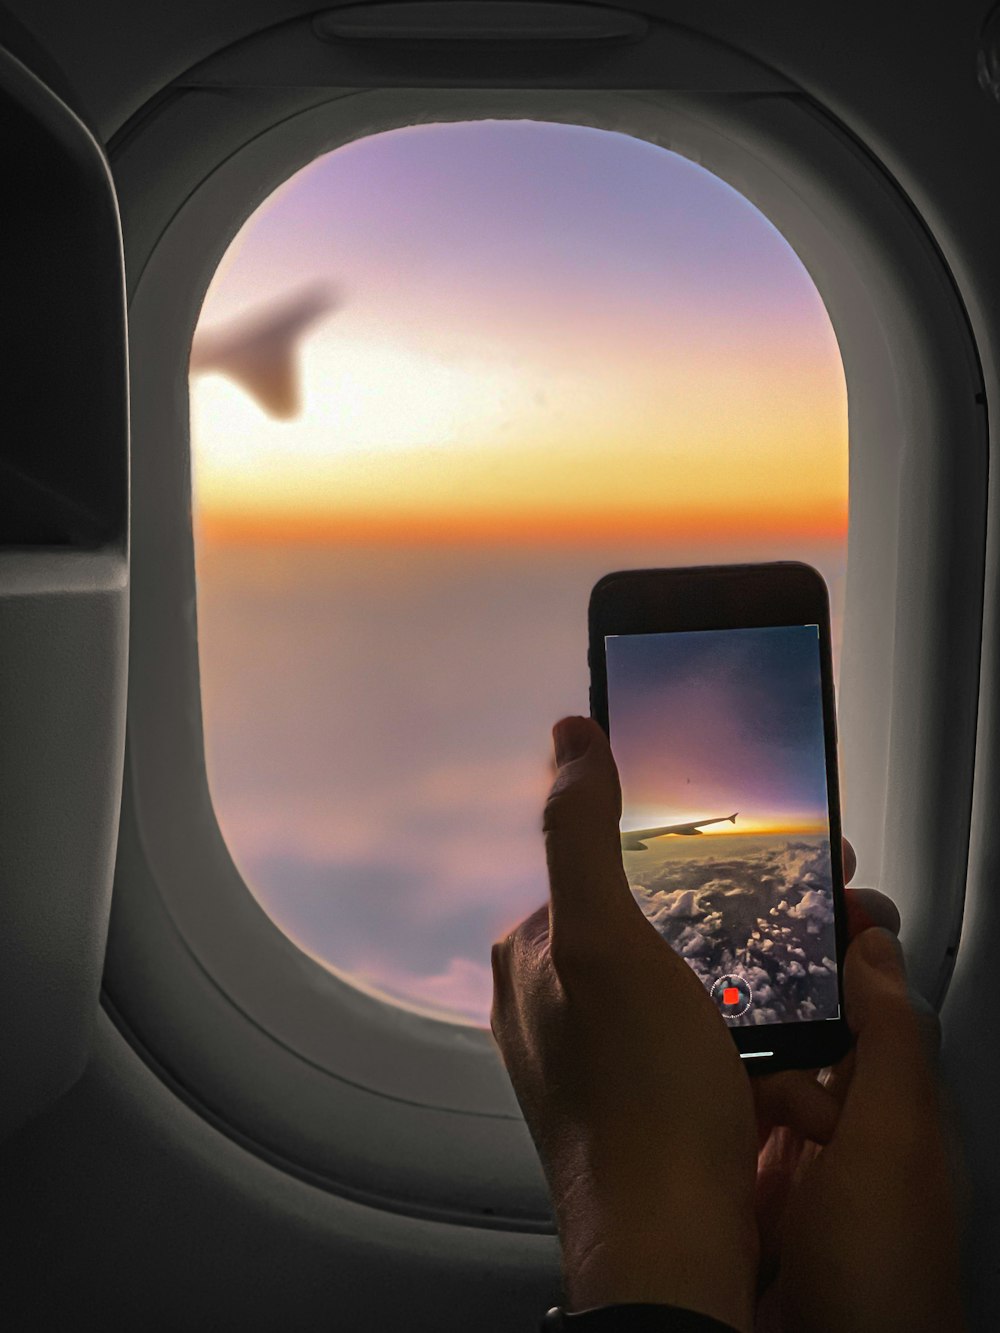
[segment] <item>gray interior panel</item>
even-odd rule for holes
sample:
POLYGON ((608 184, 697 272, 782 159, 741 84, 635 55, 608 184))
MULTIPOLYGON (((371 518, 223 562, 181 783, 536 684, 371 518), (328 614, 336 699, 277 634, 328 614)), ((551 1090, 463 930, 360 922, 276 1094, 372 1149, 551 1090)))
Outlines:
POLYGON ((4 372, 4 413, 0 470, 0 920, 4 953, 0 982, 0 1136, 7 1134, 66 1090, 81 1074, 88 1056, 103 965, 120 801, 123 752, 128 618, 127 550, 128 434, 123 266, 116 203, 104 155, 82 123, 21 64, 0 50, 0 115, 5 131, 0 147, 5 192, 0 277, 3 299, 0 351, 4 372))

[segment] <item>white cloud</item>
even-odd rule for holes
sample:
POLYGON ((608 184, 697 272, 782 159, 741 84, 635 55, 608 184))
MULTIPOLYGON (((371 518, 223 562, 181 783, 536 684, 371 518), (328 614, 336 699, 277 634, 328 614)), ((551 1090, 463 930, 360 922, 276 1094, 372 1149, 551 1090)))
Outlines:
POLYGON ((665 918, 691 918, 704 915, 704 910, 699 903, 699 894, 696 890, 689 889, 670 893, 659 892, 646 899, 648 916, 656 923, 665 918))
POLYGON ((680 935, 675 942, 674 946, 683 957, 690 957, 710 952, 711 946, 702 933, 693 927, 688 927, 680 935))
POLYGON ((833 921, 833 907, 831 894, 823 890, 807 890, 798 904, 788 910, 787 915, 791 918, 809 921, 818 926, 827 925, 833 921))
POLYGON ((397 967, 389 969, 382 967, 366 976, 364 967, 354 968, 354 974, 360 980, 387 995, 419 1005, 434 1008, 478 1022, 485 1022, 492 1003, 493 980, 491 966, 462 957, 453 957, 444 971, 433 975, 419 975, 397 967))

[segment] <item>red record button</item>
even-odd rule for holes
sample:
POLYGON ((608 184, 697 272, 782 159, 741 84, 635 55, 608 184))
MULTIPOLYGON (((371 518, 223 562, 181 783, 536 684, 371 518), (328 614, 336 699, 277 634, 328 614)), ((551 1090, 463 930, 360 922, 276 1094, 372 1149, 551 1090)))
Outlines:
POLYGON ((719 1006, 724 1018, 731 1020, 737 1020, 743 1017, 751 1006, 753 997, 751 988, 746 979, 738 975, 728 974, 717 978, 711 989, 712 996, 719 1006))

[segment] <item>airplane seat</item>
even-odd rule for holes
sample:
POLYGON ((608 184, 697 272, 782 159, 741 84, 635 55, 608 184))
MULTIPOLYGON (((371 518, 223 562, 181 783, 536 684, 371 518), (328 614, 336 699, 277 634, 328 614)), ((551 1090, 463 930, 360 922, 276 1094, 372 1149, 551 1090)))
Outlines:
POLYGON ((123 764, 128 590, 128 407, 123 258, 117 206, 105 155, 83 121, 15 55, 0 45, 0 115, 4 127, 0 339, 5 376, 0 457, 0 983, 0 1139, 58 1099, 80 1077, 88 1060, 105 950, 123 764))

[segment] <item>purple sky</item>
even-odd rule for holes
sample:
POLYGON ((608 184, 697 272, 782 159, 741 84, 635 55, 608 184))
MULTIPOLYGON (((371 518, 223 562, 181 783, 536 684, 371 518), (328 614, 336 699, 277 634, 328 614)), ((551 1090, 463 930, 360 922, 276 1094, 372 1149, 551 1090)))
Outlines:
POLYGON ((767 628, 611 637, 606 640, 611 738, 622 778, 625 829, 740 813, 738 823, 704 831, 706 836, 803 828, 828 829, 819 645, 816 628, 805 627, 767 628))

